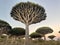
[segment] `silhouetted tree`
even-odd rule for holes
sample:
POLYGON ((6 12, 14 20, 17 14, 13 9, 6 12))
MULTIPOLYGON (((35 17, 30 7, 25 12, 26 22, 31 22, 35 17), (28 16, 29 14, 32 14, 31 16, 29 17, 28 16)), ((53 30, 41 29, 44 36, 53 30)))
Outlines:
POLYGON ((47 37, 50 38, 52 41, 56 36, 55 35, 51 35, 47 37))
POLYGON ((9 30, 13 29, 11 27, 6 21, 0 20, 0 35, 3 34, 7 34, 9 30))
POLYGON ((59 32, 60 34, 60 31, 59 32))
POLYGON ((26 29, 25 40, 25 45, 29 45, 28 40, 29 42, 28 38, 29 40, 29 25, 37 23, 43 21, 41 20, 45 20, 46 16, 45 9, 41 6, 37 4, 29 2, 20 2, 19 4, 15 5, 12 9, 11 13, 11 17, 15 18, 14 19, 19 21, 25 24, 26 25, 26 29))
POLYGON ((45 35, 53 32, 53 30, 51 28, 47 27, 43 27, 39 28, 35 31, 40 34, 44 37, 44 40, 46 40, 46 39, 45 35))

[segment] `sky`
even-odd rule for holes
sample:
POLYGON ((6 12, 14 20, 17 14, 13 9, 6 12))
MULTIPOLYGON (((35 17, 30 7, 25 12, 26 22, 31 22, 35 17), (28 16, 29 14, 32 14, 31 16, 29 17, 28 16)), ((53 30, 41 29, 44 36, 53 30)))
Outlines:
POLYGON ((60 0, 0 0, 0 19, 5 21, 9 23, 13 28, 16 27, 20 27, 25 28, 25 25, 22 23, 13 19, 10 15, 10 13, 12 9, 12 7, 16 5, 18 3, 23 2, 27 2, 27 1, 35 3, 40 5, 44 7, 46 12, 47 18, 46 16, 46 20, 42 21, 39 23, 33 24, 29 26, 29 31, 30 33, 35 32, 36 29, 42 27, 46 26, 52 28, 54 32, 51 34, 48 35, 56 35, 58 39, 59 36, 60 38, 60 34, 58 32, 60 29, 60 0))

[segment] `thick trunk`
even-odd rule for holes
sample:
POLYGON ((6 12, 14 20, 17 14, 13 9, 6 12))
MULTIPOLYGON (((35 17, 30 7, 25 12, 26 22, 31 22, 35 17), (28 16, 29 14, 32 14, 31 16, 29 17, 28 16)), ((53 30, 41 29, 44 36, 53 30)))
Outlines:
POLYGON ((45 34, 44 36, 44 40, 46 40, 45 34))
POLYGON ((26 27, 25 36, 25 45, 29 45, 29 25, 27 23, 26 27))

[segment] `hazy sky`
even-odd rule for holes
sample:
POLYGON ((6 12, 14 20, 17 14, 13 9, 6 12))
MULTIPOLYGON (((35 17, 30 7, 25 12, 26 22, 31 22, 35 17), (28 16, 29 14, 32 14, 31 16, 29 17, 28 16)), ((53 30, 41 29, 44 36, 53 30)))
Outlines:
POLYGON ((41 21, 40 23, 30 25, 30 33, 34 32, 37 28, 45 26, 51 27, 54 31, 53 34, 59 37, 60 36, 58 32, 60 29, 59 30, 60 26, 60 0, 0 0, 0 19, 7 21, 12 27, 21 27, 25 28, 25 25, 24 24, 13 19, 10 15, 11 10, 13 6, 20 2, 27 2, 28 1, 36 3, 44 7, 46 11, 47 15, 47 17, 45 21, 41 21))

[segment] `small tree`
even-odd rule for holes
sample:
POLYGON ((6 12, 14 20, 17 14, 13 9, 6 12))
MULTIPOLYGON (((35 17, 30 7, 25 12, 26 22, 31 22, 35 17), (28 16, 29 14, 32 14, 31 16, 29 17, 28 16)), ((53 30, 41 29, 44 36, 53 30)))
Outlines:
POLYGON ((28 40, 29 42, 29 25, 37 23, 43 21, 41 20, 45 20, 46 16, 45 9, 41 6, 37 4, 29 2, 20 2, 19 4, 15 5, 12 9, 11 13, 11 17, 15 18, 14 19, 19 21, 25 24, 26 25, 26 29, 25 33, 26 31, 25 36, 25 45, 29 45, 28 40))
POLYGON ((19 39, 20 37, 20 39, 24 37, 25 35, 25 29, 17 27, 14 28, 8 32, 9 36, 12 40, 11 39, 11 43, 12 45, 14 41, 15 42, 18 43, 16 42, 17 40, 15 39, 19 39))
POLYGON ((20 36, 25 35, 25 29, 16 27, 17 28, 14 28, 8 32, 11 36, 16 36, 16 37, 20 36))
POLYGON ((13 29, 11 27, 6 21, 0 20, 0 35, 3 34, 7 34, 9 30, 13 29))
POLYGON ((30 37, 33 38, 39 38, 43 37, 39 34, 35 32, 34 32, 30 34, 30 37))
POLYGON ((47 27, 43 27, 39 28, 35 31, 40 34, 44 37, 44 40, 46 40, 46 39, 45 35, 53 32, 53 30, 51 28, 47 27))
POLYGON ((47 37, 50 38, 52 41, 56 36, 55 35, 51 35, 47 37))

